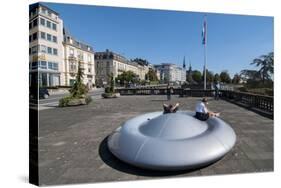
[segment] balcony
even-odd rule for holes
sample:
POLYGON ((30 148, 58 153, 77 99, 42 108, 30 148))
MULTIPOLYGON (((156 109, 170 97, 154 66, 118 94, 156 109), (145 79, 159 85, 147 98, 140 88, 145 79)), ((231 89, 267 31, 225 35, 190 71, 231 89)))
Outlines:
POLYGON ((70 60, 76 61, 78 59, 73 55, 69 55, 68 58, 70 60))

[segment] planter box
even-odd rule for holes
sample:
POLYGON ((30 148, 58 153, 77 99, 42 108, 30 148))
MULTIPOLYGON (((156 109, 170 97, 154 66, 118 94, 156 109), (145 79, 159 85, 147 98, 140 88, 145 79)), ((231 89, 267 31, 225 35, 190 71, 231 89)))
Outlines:
POLYGON ((78 99, 72 99, 68 102, 68 106, 72 106, 83 105, 87 104, 86 101, 86 99, 85 98, 82 98, 78 99))
POLYGON ((105 98, 116 98, 120 97, 120 93, 102 93, 102 97, 105 98))

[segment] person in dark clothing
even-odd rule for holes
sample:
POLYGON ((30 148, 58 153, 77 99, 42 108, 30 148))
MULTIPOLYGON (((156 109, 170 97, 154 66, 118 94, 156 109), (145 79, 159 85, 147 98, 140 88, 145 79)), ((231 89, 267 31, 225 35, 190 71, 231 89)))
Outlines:
POLYGON ((214 86, 215 92, 215 100, 219 100, 219 84, 217 81, 214 86))
POLYGON ((200 120, 202 121, 206 121, 209 117, 217 117, 221 114, 220 113, 216 113, 208 110, 206 106, 208 103, 207 98, 204 97, 199 103, 197 103, 195 111, 196 111, 195 117, 200 120))
POLYGON ((167 88, 167 100, 171 100, 172 88, 168 83, 167 88))
POLYGON ((176 105, 169 104, 171 105, 163 104, 163 108, 164 112, 163 111, 164 114, 169 113, 173 113, 177 112, 179 104, 179 103, 174 104, 176 105))

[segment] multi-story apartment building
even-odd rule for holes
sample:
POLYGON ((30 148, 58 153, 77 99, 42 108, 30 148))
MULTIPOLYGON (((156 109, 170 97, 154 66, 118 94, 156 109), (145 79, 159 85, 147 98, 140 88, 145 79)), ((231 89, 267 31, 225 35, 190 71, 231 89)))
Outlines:
POLYGON ((78 71, 78 62, 80 62, 84 73, 83 81, 85 85, 92 86, 95 84, 95 68, 94 63, 95 59, 94 54, 93 47, 90 46, 77 40, 64 30, 64 39, 63 43, 64 51, 64 64, 62 71, 62 75, 63 75, 62 79, 66 86, 67 85, 73 85, 77 71, 78 71))
POLYGON ((73 84, 75 79, 75 76, 78 70, 78 62, 79 60, 84 71, 84 76, 83 80, 85 85, 92 86, 95 82, 95 77, 94 54, 93 47, 84 43, 80 42, 64 31, 63 20, 60 18, 58 13, 44 5, 40 3, 36 3, 31 5, 30 4, 29 17, 29 56, 30 78, 30 84, 37 84, 40 86, 57 86, 61 85, 65 86, 69 86, 73 84))
POLYGON ((54 86, 62 84, 61 76, 61 72, 63 64, 63 47, 62 43, 63 39, 63 21, 59 17, 58 13, 39 3, 37 3, 30 6, 29 17, 29 56, 30 78, 30 85, 33 81, 33 83, 39 84, 39 86, 54 86))
POLYGON ((182 82, 186 81, 186 70, 183 68, 179 67, 174 64, 168 63, 163 63, 159 65, 154 65, 154 66, 160 73, 160 79, 163 83, 176 82, 182 83, 182 82))
POLYGON ((144 80, 145 79, 145 75, 148 71, 149 70, 148 66, 143 66, 138 64, 138 63, 130 61, 121 55, 108 50, 104 51, 106 52, 96 52, 95 55, 96 76, 96 84, 102 86, 100 85, 104 85, 108 83, 109 76, 112 72, 114 78, 121 74, 125 71, 131 71, 136 74, 139 78, 140 80, 144 80))

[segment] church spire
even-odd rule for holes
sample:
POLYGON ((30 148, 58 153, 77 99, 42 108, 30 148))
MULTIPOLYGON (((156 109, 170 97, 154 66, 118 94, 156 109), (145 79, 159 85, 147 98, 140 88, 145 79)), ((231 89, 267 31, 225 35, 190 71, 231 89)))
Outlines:
POLYGON ((185 55, 184 57, 183 62, 183 69, 186 69, 185 59, 185 55))

